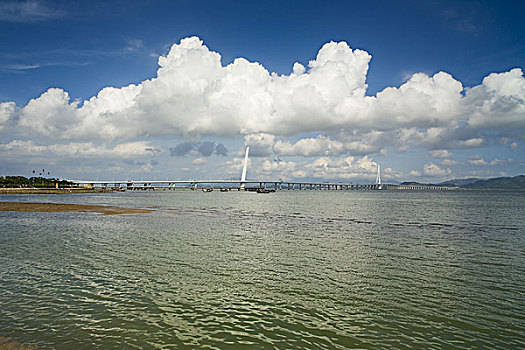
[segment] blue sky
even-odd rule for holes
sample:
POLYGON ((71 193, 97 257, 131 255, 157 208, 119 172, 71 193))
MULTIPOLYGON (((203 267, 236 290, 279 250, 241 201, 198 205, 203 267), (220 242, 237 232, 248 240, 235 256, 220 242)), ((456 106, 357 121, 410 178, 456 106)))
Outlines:
POLYGON ((49 167, 56 176, 71 178, 88 177, 202 177, 220 167, 236 172, 239 155, 246 144, 253 147, 251 177, 322 178, 372 181, 375 161, 380 163, 390 181, 414 180, 433 181, 454 177, 515 175, 524 173, 523 131, 525 127, 523 65, 525 61, 525 27, 521 18, 525 5, 517 1, 401 1, 397 2, 307 1, 146 1, 0 1, 0 120, 0 145, 1 171, 6 174, 28 174, 32 168, 49 167), (173 53, 172 68, 184 61, 185 69, 166 75, 143 96, 136 91, 128 100, 115 93, 105 100, 106 106, 88 111, 83 105, 105 87, 123 88, 131 84, 139 85, 158 76, 158 58, 173 53), (251 101, 243 107, 219 104, 211 109, 210 102, 232 90, 209 90, 234 78, 250 82, 244 96, 232 86, 241 101, 251 101), (197 75, 208 84, 200 102, 196 91, 189 100, 184 87, 160 97, 168 86, 197 75), (224 68, 240 57, 260 64, 269 74, 262 83, 253 71, 241 65, 231 74, 224 68), (207 50, 220 54, 221 69, 209 70, 190 64, 208 55, 207 50), (296 61, 304 66, 294 73, 295 82, 272 81, 271 73, 291 78, 296 61), (327 58, 313 69, 309 64, 323 48, 327 58), (209 152, 210 144, 223 146, 229 151, 209 152), (342 95, 333 85, 346 78, 342 95), (183 44, 180 40, 196 36, 202 41, 183 44), (345 42, 350 46, 323 46, 330 42, 345 42), (382 90, 400 89, 380 98, 382 90), (369 57, 357 55, 355 49, 365 50, 369 57), (201 54, 197 60, 188 55, 196 50, 201 54), (129 104, 116 111, 108 106, 129 104), (189 126, 191 120, 202 120, 198 126, 189 126), (343 68, 328 64, 339 59, 343 68), (278 102, 297 98, 287 106, 278 102), (179 45, 179 56, 175 57, 174 44, 179 45), (262 97, 271 99, 259 106, 262 97), (435 80, 438 72, 448 73, 435 80), (500 74, 484 81, 492 73, 500 74), (218 125, 204 127, 207 122, 218 125))

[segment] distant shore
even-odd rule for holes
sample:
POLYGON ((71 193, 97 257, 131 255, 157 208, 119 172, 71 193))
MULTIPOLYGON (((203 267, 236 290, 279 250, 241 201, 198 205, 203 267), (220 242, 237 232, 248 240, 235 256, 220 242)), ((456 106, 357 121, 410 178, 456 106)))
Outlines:
POLYGON ((96 205, 74 204, 52 203, 13 202, 0 202, 0 211, 34 212, 92 212, 104 215, 135 214, 139 214, 150 213, 154 211, 154 209, 125 208, 113 206, 96 205))
POLYGON ((12 188, 0 188, 0 194, 59 194, 82 193, 100 193, 111 192, 110 190, 100 189, 78 188, 51 188, 53 187, 48 188, 26 187, 27 188, 21 187, 16 187, 12 188))

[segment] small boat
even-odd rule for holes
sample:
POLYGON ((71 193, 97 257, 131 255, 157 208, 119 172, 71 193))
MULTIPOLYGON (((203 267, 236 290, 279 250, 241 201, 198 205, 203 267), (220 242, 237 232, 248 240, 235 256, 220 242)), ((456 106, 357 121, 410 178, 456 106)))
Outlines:
POLYGON ((126 188, 117 188, 119 189, 114 188, 110 190, 113 192, 125 192, 126 190, 126 188))
POLYGON ((275 189, 266 189, 260 188, 255 192, 260 193, 270 193, 275 192, 275 189))
POLYGON ((202 191, 205 192, 212 192, 213 190, 213 188, 202 188, 202 191))

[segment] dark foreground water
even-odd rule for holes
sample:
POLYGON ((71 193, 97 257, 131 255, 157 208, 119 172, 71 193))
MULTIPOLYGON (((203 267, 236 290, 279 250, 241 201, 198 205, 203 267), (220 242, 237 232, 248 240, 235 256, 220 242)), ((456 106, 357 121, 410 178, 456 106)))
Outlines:
POLYGON ((525 346, 525 193, 495 192, 293 191, 270 194, 183 192, 147 192, 82 195, 0 196, 0 200, 105 204, 133 207, 160 207, 155 214, 110 216, 82 213, 36 213, 0 212, 0 336, 43 348, 69 349, 266 348, 324 348, 517 349, 525 346))

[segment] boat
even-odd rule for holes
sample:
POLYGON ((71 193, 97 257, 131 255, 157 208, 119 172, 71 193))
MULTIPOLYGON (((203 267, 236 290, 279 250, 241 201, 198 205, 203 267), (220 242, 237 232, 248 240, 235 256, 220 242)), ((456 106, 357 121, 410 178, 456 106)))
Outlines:
POLYGON ((255 192, 260 193, 271 193, 275 192, 275 189, 266 189, 260 188, 255 192))
POLYGON ((112 192, 125 192, 126 190, 126 188, 122 187, 121 188, 117 188, 119 189, 115 188, 111 189, 112 192))

